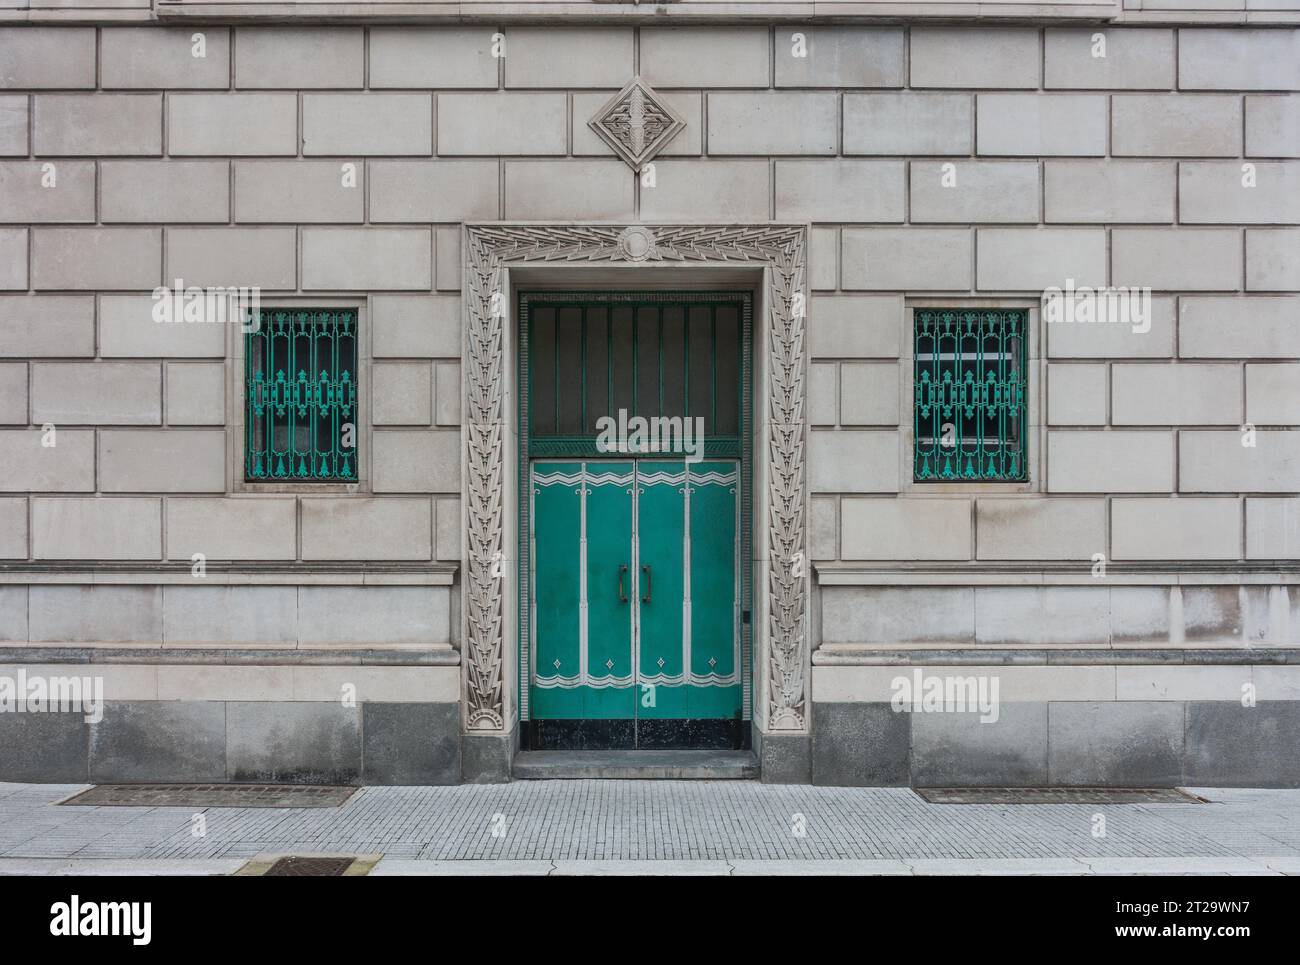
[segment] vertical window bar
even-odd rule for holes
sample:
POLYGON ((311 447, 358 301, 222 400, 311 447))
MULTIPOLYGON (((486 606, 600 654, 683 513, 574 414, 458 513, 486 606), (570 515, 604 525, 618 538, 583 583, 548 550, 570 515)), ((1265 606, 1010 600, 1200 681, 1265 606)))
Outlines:
POLYGON ((587 316, 588 308, 585 304, 581 310, 580 351, 580 414, 580 432, 584 434, 588 431, 587 408, 588 349, 587 342, 587 316))
POLYGON ((260 332, 252 332, 250 324, 245 341, 245 383, 246 389, 245 412, 245 477, 249 479, 261 478, 260 454, 261 450, 256 443, 256 423, 261 411, 261 388, 260 379, 255 376, 254 356, 262 344, 257 337, 260 332))
POLYGON ((614 347, 613 326, 614 308, 612 304, 606 311, 606 376, 607 380, 606 411, 607 416, 616 417, 614 410, 614 347))
POLYGON ((323 448, 324 452, 316 454, 321 473, 340 475, 344 473, 341 439, 343 416, 342 408, 346 401, 342 391, 344 386, 341 381, 331 380, 329 372, 340 372, 341 352, 341 338, 346 334, 340 331, 341 316, 327 315, 326 331, 321 334, 321 339, 313 339, 313 345, 318 345, 323 338, 329 364, 328 369, 322 368, 318 359, 312 373, 316 381, 315 415, 324 419, 329 435, 323 440, 317 430, 312 433, 313 446, 323 448))
POLYGON ((711 395, 710 406, 710 423, 707 431, 711 434, 716 431, 717 422, 717 308, 716 303, 710 306, 710 391, 711 395))
POLYGON ((657 304, 657 325, 658 329, 657 342, 658 366, 658 416, 664 416, 664 342, 663 309, 662 303, 657 304))
POLYGON ((683 333, 684 401, 684 412, 687 419, 692 417, 691 407, 690 376, 690 343, 691 305, 684 302, 682 306, 683 326, 683 333))
POLYGON ((302 475, 299 459, 298 438, 298 424, 300 420, 300 404, 302 389, 299 376, 298 353, 299 326, 301 325, 301 314, 295 314, 291 321, 288 341, 289 359, 288 371, 289 401, 288 437, 286 444, 290 460, 289 473, 292 477, 302 475))
POLYGON ((744 308, 743 304, 737 304, 735 308, 737 315, 737 329, 738 342, 736 346, 742 357, 740 362, 737 366, 736 381, 736 404, 738 408, 737 425, 740 432, 742 448, 744 444, 744 437, 747 430, 745 420, 746 414, 744 378, 746 365, 744 360, 745 350, 745 331, 744 308))
MULTIPOLYGON (((334 471, 333 467, 326 467, 318 460, 318 436, 320 416, 329 414, 319 412, 318 394, 324 389, 320 364, 322 347, 332 358, 332 348, 330 344, 321 345, 322 340, 335 341, 327 334, 330 326, 314 322, 304 315, 304 331, 309 358, 304 384, 305 404, 308 421, 305 474, 309 476, 334 471), (324 329, 319 335, 314 331, 318 326, 324 329)), ((331 318, 325 314, 320 321, 331 318)), ((319 453, 323 459, 326 453, 319 453)))

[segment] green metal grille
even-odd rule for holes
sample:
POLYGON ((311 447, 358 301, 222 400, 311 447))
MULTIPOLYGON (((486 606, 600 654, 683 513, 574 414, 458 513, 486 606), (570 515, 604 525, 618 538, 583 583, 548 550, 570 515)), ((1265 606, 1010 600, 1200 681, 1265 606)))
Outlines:
POLYGON ((530 354, 527 419, 530 456, 597 456, 598 420, 625 412, 630 417, 702 418, 706 456, 739 457, 741 448, 742 346, 743 295, 727 293, 553 293, 521 294, 522 315, 529 323, 525 336, 530 354))
POLYGON ((245 350, 246 412, 245 478, 250 481, 302 480, 351 482, 357 480, 357 313, 353 309, 262 309, 257 329, 246 334, 245 350))
POLYGON ((1025 481, 1027 477, 1026 446, 1026 347, 1028 314, 1026 310, 946 309, 917 309, 914 314, 914 479, 919 482, 1025 481))

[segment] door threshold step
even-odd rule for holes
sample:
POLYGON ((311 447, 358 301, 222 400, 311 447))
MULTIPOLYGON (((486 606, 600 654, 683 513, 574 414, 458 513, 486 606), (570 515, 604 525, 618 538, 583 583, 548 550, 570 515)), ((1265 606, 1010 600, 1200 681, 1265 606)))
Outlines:
POLYGON ((758 760, 751 751, 693 750, 627 750, 567 751, 520 751, 513 759, 512 778, 518 780, 582 779, 634 780, 639 779, 701 780, 756 780, 759 776, 758 760))

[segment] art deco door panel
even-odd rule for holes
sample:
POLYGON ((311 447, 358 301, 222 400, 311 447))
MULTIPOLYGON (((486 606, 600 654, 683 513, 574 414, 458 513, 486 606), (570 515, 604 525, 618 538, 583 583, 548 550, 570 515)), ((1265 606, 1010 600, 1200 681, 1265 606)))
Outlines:
MULTIPOLYGON (((536 717, 554 720, 631 720, 635 717, 632 667, 634 616, 632 601, 633 463, 536 462, 532 468, 533 634, 531 681, 531 703, 536 717)), ((613 728, 630 741, 631 728, 613 728)))
POLYGON ((532 466, 531 546, 533 599, 530 692, 533 733, 541 747, 737 747, 741 737, 737 463, 717 460, 694 464, 659 460, 565 462, 535 461, 532 466))
POLYGON ((643 461, 637 463, 638 565, 638 683, 650 689, 646 693, 648 706, 638 707, 639 715, 647 717, 684 716, 683 675, 683 643, 684 581, 686 574, 682 565, 685 531, 683 513, 683 463, 643 461))
POLYGON ((727 735, 740 716, 737 520, 737 466, 733 462, 715 461, 691 464, 642 460, 637 465, 638 562, 642 585, 638 617, 639 683, 642 689, 638 710, 638 745, 730 743, 727 735))

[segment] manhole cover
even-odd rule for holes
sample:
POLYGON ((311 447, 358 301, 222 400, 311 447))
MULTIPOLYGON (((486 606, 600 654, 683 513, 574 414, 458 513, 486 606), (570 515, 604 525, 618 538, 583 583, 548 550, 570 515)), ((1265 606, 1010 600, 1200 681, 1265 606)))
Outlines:
POLYGON ((113 806, 202 808, 215 807, 262 808, 312 808, 341 806, 357 789, 352 787, 332 786, 260 785, 223 784, 207 785, 154 784, 150 785, 99 785, 58 803, 71 806, 113 806))
POLYGON ((287 856, 279 859, 265 872, 264 876, 343 876, 355 859, 351 857, 313 857, 287 856))
POLYGON ((943 804, 1092 804, 1207 803, 1203 799, 1176 788, 1060 788, 914 788, 914 792, 930 803, 943 804))

